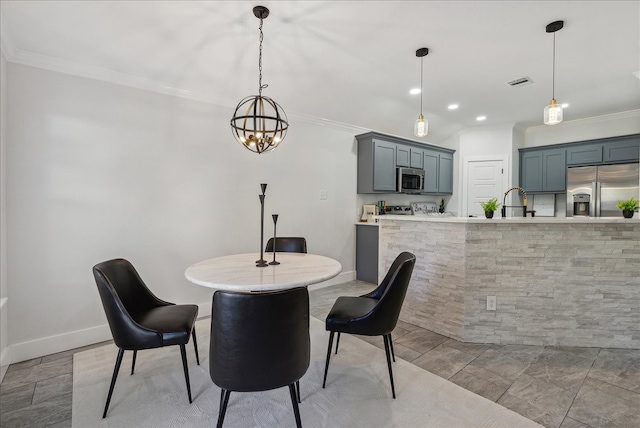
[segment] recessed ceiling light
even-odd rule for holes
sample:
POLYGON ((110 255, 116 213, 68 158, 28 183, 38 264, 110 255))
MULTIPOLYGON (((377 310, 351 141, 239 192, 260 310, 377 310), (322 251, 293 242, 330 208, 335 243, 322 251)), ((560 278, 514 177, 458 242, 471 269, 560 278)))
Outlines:
POLYGON ((419 88, 413 88, 410 90, 410 94, 412 95, 416 95, 421 93, 421 89, 419 88))
POLYGON ((482 121, 486 120, 486 116, 479 116, 475 119, 478 121, 482 121))
POLYGON ((562 109, 563 108, 565 108, 569 107, 569 104, 568 103, 565 103, 561 104, 562 109))
POLYGON ((452 104, 448 106, 448 109, 451 110, 455 110, 459 108, 459 105, 457 104, 452 104))
POLYGON ((640 78, 640 71, 637 71, 632 74, 635 75, 639 80, 640 78))

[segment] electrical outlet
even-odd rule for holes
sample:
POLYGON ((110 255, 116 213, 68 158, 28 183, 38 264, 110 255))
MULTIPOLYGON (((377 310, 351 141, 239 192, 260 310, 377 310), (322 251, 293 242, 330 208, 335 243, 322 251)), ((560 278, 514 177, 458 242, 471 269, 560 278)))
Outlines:
POLYGON ((326 190, 321 190, 320 193, 320 199, 322 200, 326 200, 328 195, 328 191, 326 190))
POLYGON ((486 301, 486 309, 489 311, 496 311, 497 307, 497 303, 496 296, 487 296, 486 301))

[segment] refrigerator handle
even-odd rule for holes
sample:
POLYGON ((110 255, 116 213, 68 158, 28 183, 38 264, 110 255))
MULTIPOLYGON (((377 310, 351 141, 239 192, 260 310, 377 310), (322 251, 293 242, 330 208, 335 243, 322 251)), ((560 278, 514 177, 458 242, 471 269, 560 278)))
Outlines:
POLYGON ((598 183, 594 181, 595 182, 591 182, 591 198, 592 198, 589 210, 589 216, 592 217, 596 217, 597 215, 597 211, 600 211, 596 208, 599 204, 599 200, 597 191, 597 187, 598 183))
POLYGON ((601 182, 596 182, 596 198, 597 198, 595 207, 596 213, 596 217, 600 217, 601 215, 601 182))

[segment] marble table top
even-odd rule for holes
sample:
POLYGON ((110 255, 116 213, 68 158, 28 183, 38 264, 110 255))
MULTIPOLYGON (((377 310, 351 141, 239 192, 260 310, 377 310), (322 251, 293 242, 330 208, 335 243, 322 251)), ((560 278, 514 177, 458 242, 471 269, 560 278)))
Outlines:
MULTIPOLYGON (((280 290, 315 284, 333 278, 341 272, 342 266, 337 260, 314 254, 276 252, 276 260, 281 264, 264 267, 256 267, 255 263, 260 257, 260 253, 251 253, 226 256, 205 260, 194 264, 186 269, 185 276, 188 280, 198 285, 218 289, 243 292, 280 290)), ((264 257, 267 262, 273 261, 273 253, 265 253, 264 257)))

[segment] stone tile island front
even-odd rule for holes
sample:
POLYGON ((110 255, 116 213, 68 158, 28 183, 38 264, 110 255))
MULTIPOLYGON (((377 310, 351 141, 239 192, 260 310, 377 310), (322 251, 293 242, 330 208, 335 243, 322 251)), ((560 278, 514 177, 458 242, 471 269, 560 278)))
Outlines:
POLYGON ((417 261, 401 315, 402 320, 464 342, 483 343, 597 347, 640 349, 640 220, 619 218, 517 218, 497 219, 396 216, 379 216, 379 280, 383 277, 397 254, 402 251, 411 251, 417 256, 417 261), (496 296, 497 306, 495 311, 487 311, 487 296, 496 296))

